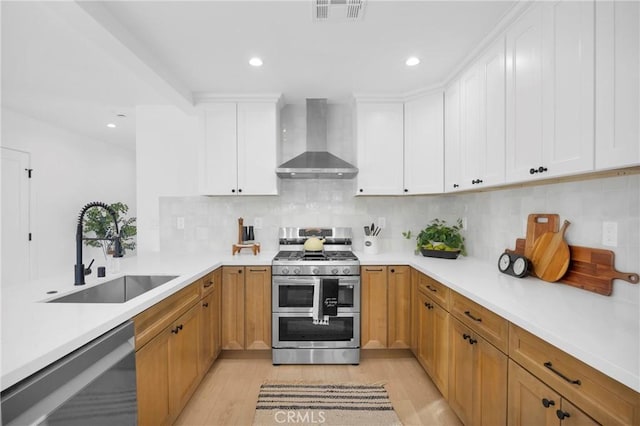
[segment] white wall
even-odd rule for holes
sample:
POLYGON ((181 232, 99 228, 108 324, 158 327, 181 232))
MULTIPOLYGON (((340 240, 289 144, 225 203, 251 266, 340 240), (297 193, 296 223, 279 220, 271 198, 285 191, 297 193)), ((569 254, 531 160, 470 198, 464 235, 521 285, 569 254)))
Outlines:
MULTIPOLYGON (((75 232, 79 212, 86 203, 93 201, 113 202, 120 201, 130 206, 130 216, 136 216, 135 195, 135 151, 90 139, 7 109, 2 108, 2 146, 31 153, 31 165, 34 174, 31 181, 32 201, 32 251, 33 279, 52 274, 68 273, 69 280, 73 280, 73 267, 75 263, 75 232)), ((95 256, 94 272, 96 266, 105 264, 104 255, 96 249, 85 248, 85 265, 95 256)), ((2 205, 2 210, 11 207, 2 205)), ((12 283, 2 283, 3 287, 12 283)))
POLYGON ((136 114, 136 171, 138 222, 138 251, 158 251, 160 247, 159 224, 159 197, 173 195, 183 196, 197 194, 198 180, 198 165, 197 156, 199 139, 203 133, 200 128, 202 122, 195 116, 186 115, 176 107, 168 106, 138 106, 136 114))

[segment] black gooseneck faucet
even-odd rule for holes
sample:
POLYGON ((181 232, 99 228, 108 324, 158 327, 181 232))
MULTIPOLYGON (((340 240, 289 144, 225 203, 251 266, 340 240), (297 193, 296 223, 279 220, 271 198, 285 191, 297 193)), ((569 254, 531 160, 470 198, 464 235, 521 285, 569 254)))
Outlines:
POLYGON ((90 267, 85 269, 82 258, 83 257, 82 246, 83 240, 107 240, 114 241, 115 245, 113 258, 123 257, 123 254, 117 220, 117 216, 115 212, 110 206, 105 203, 99 202, 92 202, 85 205, 82 209, 79 215, 76 233, 76 263, 74 267, 75 277, 74 285, 85 285, 85 276, 91 273, 90 267), (88 209, 94 207, 101 207, 108 211, 112 218, 115 226, 115 237, 111 238, 84 238, 82 228, 84 215, 88 209))

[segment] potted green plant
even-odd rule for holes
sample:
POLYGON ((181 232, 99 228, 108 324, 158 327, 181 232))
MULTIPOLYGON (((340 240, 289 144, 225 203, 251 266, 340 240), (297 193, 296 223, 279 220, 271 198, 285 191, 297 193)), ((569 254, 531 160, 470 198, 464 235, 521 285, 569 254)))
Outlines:
MULTIPOLYGON (((115 231, 111 217, 105 209, 93 207, 86 211, 83 227, 83 234, 86 236, 100 238, 113 238, 115 231)), ((123 252, 135 249, 136 245, 135 236, 137 232, 136 221, 136 217, 125 218, 130 208, 125 204, 121 202, 110 204, 116 215, 123 252)), ((114 242, 109 240, 84 240, 85 245, 102 249, 106 259, 108 254, 112 254, 114 250, 114 242)))
POLYGON ((455 225, 450 226, 443 220, 436 218, 424 229, 417 235, 417 248, 421 251, 424 256, 446 258, 457 258, 459 253, 466 257, 465 240, 461 233, 462 227, 462 220, 458 219, 455 225))

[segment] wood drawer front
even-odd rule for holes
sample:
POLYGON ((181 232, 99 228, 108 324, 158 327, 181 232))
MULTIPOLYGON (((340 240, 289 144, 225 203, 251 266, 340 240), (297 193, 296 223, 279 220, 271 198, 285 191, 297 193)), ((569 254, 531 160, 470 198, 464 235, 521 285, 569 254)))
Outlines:
POLYGON ((199 280, 200 297, 203 298, 209 295, 213 291, 215 284, 214 272, 211 272, 199 280))
POLYGON ((200 280, 199 280, 179 291, 134 317, 135 339, 135 344, 136 350, 138 350, 185 312, 194 304, 200 300, 200 280))
POLYGON ((508 321, 498 315, 461 295, 451 290, 451 307, 450 312, 457 318, 503 352, 507 354, 508 346, 508 321))
POLYGON ((428 276, 422 273, 418 273, 418 289, 437 303, 446 310, 449 311, 449 288, 428 276))
POLYGON ((612 379, 548 343, 526 331, 510 323, 509 351, 510 357, 541 380, 559 393, 601 424, 613 424, 640 425, 640 394, 612 379))

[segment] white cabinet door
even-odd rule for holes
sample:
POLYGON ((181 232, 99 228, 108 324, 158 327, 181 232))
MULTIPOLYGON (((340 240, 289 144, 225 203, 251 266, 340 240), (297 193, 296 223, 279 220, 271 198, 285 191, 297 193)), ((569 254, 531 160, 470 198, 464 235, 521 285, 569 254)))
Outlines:
POLYGON ((404 103, 404 109, 404 192, 409 195, 439 193, 443 192, 444 166, 443 92, 436 92, 404 103))
POLYGON ((595 5, 593 1, 567 1, 545 2, 543 6, 543 44, 544 48, 543 65, 543 104, 544 124, 542 137, 543 145, 543 167, 549 171, 540 175, 559 176, 591 171, 594 167, 594 11, 595 5))
POLYGON ((476 186, 491 186, 503 184, 505 180, 505 102, 506 98, 505 89, 506 76, 505 61, 505 38, 500 38, 486 53, 481 59, 479 63, 481 75, 482 102, 481 109, 481 146, 479 158, 481 174, 476 179, 482 182, 476 182, 476 186))
POLYGON ((445 192, 451 192, 461 190, 462 167, 461 163, 462 155, 460 148, 460 82, 456 81, 445 89, 445 115, 444 119, 445 135, 444 159, 445 169, 445 192))
POLYGON ((359 171, 357 177, 357 195, 397 195, 403 193, 403 106, 402 102, 357 102, 356 107, 356 120, 357 158, 359 171))
POLYGON ((594 3, 590 1, 555 1, 536 4, 507 31, 507 116, 506 181, 513 182, 593 171, 594 161, 594 3))
POLYGON ((509 183, 531 179, 530 169, 542 165, 543 159, 542 154, 543 114, 542 105, 543 83, 543 45, 542 4, 537 4, 510 27, 506 34, 507 58, 507 106, 506 115, 507 119, 506 154, 506 178, 509 183))
POLYGON ((640 164, 640 3, 633 1, 624 2, 598 1, 596 5, 596 115, 595 136, 596 144, 595 161, 596 169, 601 170, 640 164))
POLYGON ((204 169, 202 175, 202 182, 201 193, 209 195, 234 195, 237 190, 237 150, 236 103, 221 103, 217 104, 207 104, 204 108, 205 132, 204 145, 202 153, 204 157, 204 169))
POLYGON ((277 184, 277 177, 275 173, 278 131, 278 113, 276 104, 268 102, 245 102, 237 104, 237 190, 239 195, 277 195, 278 191, 277 184))
POLYGON ((476 179, 479 179, 483 171, 482 157, 483 143, 481 131, 482 99, 481 95, 482 89, 481 69, 479 65, 474 65, 464 73, 460 79, 460 149, 461 153, 460 160, 462 169, 461 176, 460 189, 469 189, 473 186, 475 187, 476 179))

